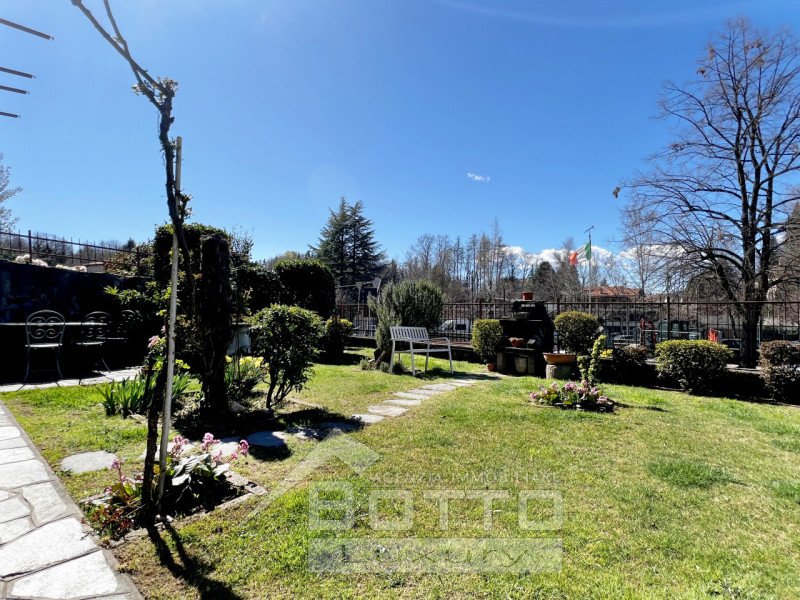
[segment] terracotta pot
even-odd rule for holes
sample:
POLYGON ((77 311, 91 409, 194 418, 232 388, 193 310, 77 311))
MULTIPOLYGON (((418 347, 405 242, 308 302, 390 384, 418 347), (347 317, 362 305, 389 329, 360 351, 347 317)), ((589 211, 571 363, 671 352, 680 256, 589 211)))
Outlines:
POLYGON ((521 348, 525 346, 526 345, 526 341, 522 338, 512 338, 509 340, 512 347, 517 348, 521 348))
POLYGON ((529 301, 533 300, 534 296, 534 292, 530 291, 523 291, 522 294, 522 300, 529 301))
POLYGON ((566 365, 575 363, 577 360, 577 354, 555 353, 543 353, 543 356, 547 364, 556 365, 566 365))
POLYGON ((497 368, 497 365, 494 363, 488 363, 487 366, 487 370, 490 372, 495 372, 497 368))

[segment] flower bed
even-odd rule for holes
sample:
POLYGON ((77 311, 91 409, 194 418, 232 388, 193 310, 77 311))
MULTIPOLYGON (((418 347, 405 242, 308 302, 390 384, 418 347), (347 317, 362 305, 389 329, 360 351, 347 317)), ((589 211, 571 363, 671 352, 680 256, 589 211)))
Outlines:
POLYGON ((614 401, 603 395, 600 389, 591 385, 586 380, 580 383, 568 382, 562 386, 555 382, 546 387, 542 386, 539 391, 530 394, 531 402, 537 405, 558 407, 563 409, 582 410, 601 412, 612 412, 616 405, 614 401))

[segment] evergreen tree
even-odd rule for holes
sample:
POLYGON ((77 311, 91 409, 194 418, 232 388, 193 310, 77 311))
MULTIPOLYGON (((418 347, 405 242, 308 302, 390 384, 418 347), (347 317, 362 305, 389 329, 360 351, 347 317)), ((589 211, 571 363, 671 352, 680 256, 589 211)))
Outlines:
POLYGON ((371 280, 380 273, 385 256, 375 238, 372 221, 363 214, 363 203, 359 201, 350 206, 343 196, 336 210, 331 210, 328 220, 321 232, 317 247, 311 247, 312 253, 329 267, 339 285, 353 285, 357 282, 362 282, 371 280))

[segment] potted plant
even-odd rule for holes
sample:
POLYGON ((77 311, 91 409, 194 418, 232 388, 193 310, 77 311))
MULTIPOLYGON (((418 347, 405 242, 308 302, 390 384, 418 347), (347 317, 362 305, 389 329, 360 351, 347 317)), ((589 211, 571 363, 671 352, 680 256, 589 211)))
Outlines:
POLYGON ((522 300, 527 301, 532 301, 534 298, 534 292, 530 291, 523 291, 522 294, 522 300))
POLYGON ((588 354, 600 330, 600 321, 592 314, 576 311, 570 311, 559 314, 554 321, 555 327, 559 337, 559 344, 563 352, 559 353, 544 353, 544 359, 549 364, 571 364, 576 362, 577 356, 588 354))
POLYGON ((475 321, 472 334, 472 344, 473 348, 483 362, 487 365, 487 369, 492 372, 496 370, 497 353, 504 341, 503 331, 499 321, 495 319, 481 319, 475 321))
POLYGON ((509 340, 510 345, 515 348, 521 348, 525 346, 527 341, 523 338, 517 337, 510 337, 509 340))

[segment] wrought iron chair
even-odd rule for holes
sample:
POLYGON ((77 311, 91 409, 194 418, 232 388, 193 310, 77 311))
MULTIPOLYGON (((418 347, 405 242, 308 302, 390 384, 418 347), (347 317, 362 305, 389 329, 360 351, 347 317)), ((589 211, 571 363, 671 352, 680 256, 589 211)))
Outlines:
POLYGON ((81 323, 80 330, 80 336, 75 345, 80 348, 87 354, 91 352, 96 352, 96 358, 95 365, 101 362, 106 371, 110 370, 104 359, 104 348, 111 319, 108 313, 100 311, 95 311, 86 315, 81 323))
POLYGON ((142 324, 142 318, 140 313, 133 310, 127 309, 120 312, 119 319, 110 322, 106 339, 106 344, 112 344, 116 346, 119 353, 121 353, 125 359, 129 358, 132 338, 141 330, 142 324))
POLYGON ((31 361, 33 353, 39 351, 52 351, 55 355, 56 369, 59 379, 63 378, 60 366, 60 357, 65 327, 65 319, 60 313, 50 310, 43 310, 30 314, 26 320, 26 370, 24 379, 26 383, 31 372, 31 361))

